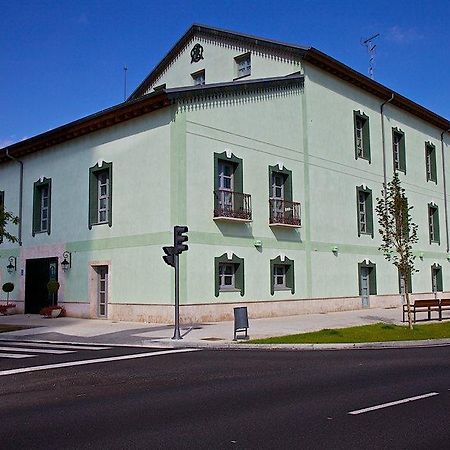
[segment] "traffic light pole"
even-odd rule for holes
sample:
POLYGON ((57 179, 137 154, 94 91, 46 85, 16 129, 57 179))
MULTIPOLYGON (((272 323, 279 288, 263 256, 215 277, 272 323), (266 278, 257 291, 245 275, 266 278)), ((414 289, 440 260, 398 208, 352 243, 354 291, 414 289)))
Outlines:
POLYGON ((182 337, 180 333, 179 314, 179 256, 177 253, 174 257, 175 261, 175 315, 175 325, 174 334, 172 338, 174 340, 178 340, 182 339, 182 337))

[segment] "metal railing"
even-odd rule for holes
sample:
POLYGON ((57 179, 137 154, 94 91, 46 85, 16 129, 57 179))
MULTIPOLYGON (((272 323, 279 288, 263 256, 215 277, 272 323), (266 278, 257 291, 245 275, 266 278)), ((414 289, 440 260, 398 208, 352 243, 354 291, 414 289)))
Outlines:
POLYGON ((245 220, 252 220, 251 195, 242 193, 225 190, 214 190, 214 218, 221 217, 245 220))
POLYGON ((269 223, 272 224, 280 224, 294 226, 301 226, 301 203, 277 199, 269 199, 269 212, 270 210, 269 223))

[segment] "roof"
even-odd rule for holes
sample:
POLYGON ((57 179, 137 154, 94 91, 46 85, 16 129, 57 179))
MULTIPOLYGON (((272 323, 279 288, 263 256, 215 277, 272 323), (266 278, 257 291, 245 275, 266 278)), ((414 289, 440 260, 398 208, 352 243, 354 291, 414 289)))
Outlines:
POLYGON ((443 130, 448 130, 450 126, 450 121, 362 74, 313 47, 297 45, 254 36, 199 24, 193 24, 130 96, 129 100, 136 99, 145 92, 148 87, 162 72, 169 63, 176 55, 190 40, 194 35, 215 38, 220 38, 249 45, 256 45, 268 50, 275 50, 290 54, 295 58, 308 62, 378 97, 383 101, 389 100, 393 96, 392 104, 422 119, 443 130))
POLYGON ((220 94, 235 92, 243 92, 284 87, 303 86, 303 75, 295 73, 288 76, 220 83, 198 86, 193 86, 158 90, 131 101, 127 101, 38 135, 11 145, 0 150, 0 164, 9 161, 7 153, 16 158, 29 154, 114 125, 168 106, 178 99, 189 98, 196 96, 212 96, 220 94))

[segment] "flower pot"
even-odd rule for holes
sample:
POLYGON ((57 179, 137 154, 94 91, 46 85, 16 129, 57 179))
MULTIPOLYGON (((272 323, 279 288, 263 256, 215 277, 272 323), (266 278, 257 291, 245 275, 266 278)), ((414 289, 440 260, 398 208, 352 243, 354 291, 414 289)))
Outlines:
POLYGON ((6 310, 5 315, 12 315, 16 314, 16 307, 14 306, 12 307, 8 307, 6 310))
POLYGON ((61 309, 53 309, 51 312, 51 316, 52 318, 56 318, 60 316, 61 312, 61 309))

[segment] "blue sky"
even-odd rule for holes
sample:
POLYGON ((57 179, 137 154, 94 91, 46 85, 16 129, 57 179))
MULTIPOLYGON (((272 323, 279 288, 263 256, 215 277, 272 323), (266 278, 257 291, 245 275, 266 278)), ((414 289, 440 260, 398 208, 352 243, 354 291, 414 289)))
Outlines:
POLYGON ((123 65, 128 66, 128 94, 136 87, 189 27, 194 22, 298 44, 313 46, 366 75, 368 66, 368 55, 359 41, 378 32, 375 74, 376 80, 441 115, 450 119, 450 2, 446 0, 424 1, 345 1, 250 1, 199 1, 75 0, 0 0, 0 148, 121 102, 123 98, 123 65))

